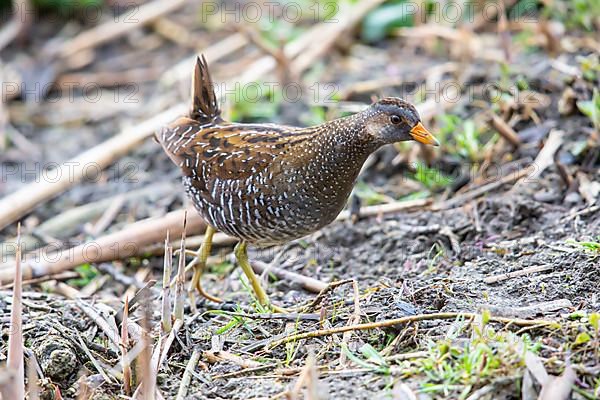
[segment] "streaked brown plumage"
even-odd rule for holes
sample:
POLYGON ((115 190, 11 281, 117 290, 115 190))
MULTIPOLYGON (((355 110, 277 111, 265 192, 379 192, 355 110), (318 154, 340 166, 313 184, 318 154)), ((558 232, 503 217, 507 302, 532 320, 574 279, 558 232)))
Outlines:
POLYGON ((307 235, 330 223, 343 208, 364 162, 371 153, 383 145, 399 141, 414 140, 430 144, 437 144, 434 138, 423 128, 416 110, 412 105, 398 98, 384 98, 360 113, 312 127, 300 128, 271 124, 242 124, 226 122, 222 119, 206 62, 199 58, 194 73, 190 116, 180 118, 157 134, 157 138, 172 161, 182 169, 184 185, 196 208, 211 226, 243 241, 258 245, 280 244, 307 235))

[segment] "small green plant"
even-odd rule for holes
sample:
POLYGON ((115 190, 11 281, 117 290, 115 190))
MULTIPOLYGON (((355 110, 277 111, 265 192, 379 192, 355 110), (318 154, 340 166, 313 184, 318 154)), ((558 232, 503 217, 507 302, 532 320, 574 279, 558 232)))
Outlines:
POLYGON ((424 357, 402 362, 401 368, 405 376, 419 377, 421 381, 420 392, 435 394, 442 398, 464 399, 476 389, 487 382, 501 376, 513 376, 516 370, 523 369, 525 355, 528 351, 535 353, 539 351, 541 345, 537 342, 533 342, 527 334, 519 335, 510 332, 502 331, 496 332, 489 323, 491 317, 489 311, 484 311, 479 319, 475 321, 470 321, 460 318, 455 321, 442 340, 428 342, 426 351, 427 355, 424 357))
POLYGON ((414 175, 414 179, 423 184, 427 189, 432 190, 443 188, 447 186, 452 182, 451 178, 445 176, 442 172, 435 168, 431 168, 422 163, 416 163, 416 171, 414 175))
POLYGON ((479 132, 476 128, 474 121, 469 119, 464 122, 462 128, 457 133, 456 137, 455 137, 457 145, 462 155, 467 157, 472 160, 478 159, 480 154, 480 141, 479 132))
POLYGON ((75 272, 79 273, 80 277, 68 280, 67 283, 72 286, 80 288, 85 286, 89 284, 99 273, 96 268, 89 264, 84 264, 75 268, 75 272))
POLYGON ((585 57, 581 56, 577 57, 583 77, 586 80, 593 83, 600 81, 600 55, 593 53, 585 57))
POLYGON ((300 119, 304 125, 309 126, 318 125, 324 123, 327 119, 326 112, 325 108, 318 106, 311 106, 309 112, 302 114, 300 119))
POLYGON ((600 94, 597 88, 594 88, 592 99, 587 101, 578 101, 577 106, 582 113, 588 117, 591 121, 596 131, 600 132, 600 94))
POLYGON ((227 324, 222 327, 217 329, 214 334, 220 335, 224 334, 235 328, 244 324, 245 322, 243 318, 238 316, 230 316, 230 319, 231 318, 227 324))
POLYGON ((277 114, 280 105, 283 98, 280 90, 277 89, 270 85, 263 85, 260 81, 252 84, 236 86, 236 90, 234 96, 235 101, 228 103, 233 105, 229 112, 232 120, 238 122, 257 122, 265 120, 272 120, 277 114))
MULTIPOLYGON (((490 134, 484 136, 484 130, 478 126, 473 119, 463 119, 456 115, 444 114, 438 117, 438 122, 439 128, 437 132, 441 142, 449 153, 457 154, 471 161, 478 161, 482 158, 485 149, 494 144, 497 139, 497 134, 490 135, 490 134)), ((520 85, 527 85, 524 81, 520 85)))
MULTIPOLYGON (((298 342, 296 341, 292 341, 285 344, 286 357, 284 361, 284 366, 289 367, 291 363, 294 359, 295 358, 300 346, 298 342)), ((295 323, 294 329, 294 333, 297 333, 299 330, 299 321, 298 319, 295 323)))
POLYGON ((262 314, 266 314, 272 312, 268 308, 262 305, 258 300, 253 289, 250 286, 246 276, 241 276, 240 281, 244 290, 252 299, 252 305, 256 312, 262 314))
POLYGON ((382 355, 374 348, 370 344, 365 344, 359 349, 363 357, 362 358, 350 351, 345 343, 342 346, 342 352, 354 363, 361 367, 377 373, 381 373, 386 375, 390 375, 390 367, 382 355))
POLYGON ((569 1, 558 1, 543 3, 549 5, 542 11, 546 16, 562 20, 568 28, 575 28, 584 29, 588 31, 595 31, 594 20, 600 13, 600 3, 596 0, 573 0, 569 1))
POLYGON ((585 250, 586 251, 600 255, 600 236, 598 236, 596 241, 576 241, 572 239, 567 239, 566 243, 574 245, 585 250))

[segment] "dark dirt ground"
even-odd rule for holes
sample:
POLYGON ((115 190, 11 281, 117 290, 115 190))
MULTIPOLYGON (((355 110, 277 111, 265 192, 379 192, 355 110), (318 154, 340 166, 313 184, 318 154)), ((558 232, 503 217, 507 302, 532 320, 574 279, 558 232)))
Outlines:
MULTIPOLYGON (((551 56, 542 48, 527 48, 513 39, 510 78, 527 80, 530 90, 550 100, 548 104, 535 109, 534 119, 523 103, 509 104, 508 116, 523 115, 512 123, 523 143, 517 148, 493 136, 493 129, 483 128, 479 160, 470 160, 452 151, 458 147, 451 134, 434 154, 408 146, 384 148, 374 156, 361 181, 376 192, 397 200, 416 192, 433 199, 434 206, 348 221, 338 221, 310 236, 280 248, 251 249, 250 257, 326 282, 355 279, 360 292, 360 321, 353 321, 354 299, 351 283, 331 291, 304 321, 254 316, 254 301, 241 283, 239 269, 232 267, 231 247, 215 248, 212 266, 203 279, 210 292, 226 298, 225 306, 198 300, 196 313, 186 304, 186 320, 156 378, 164 398, 175 398, 190 355, 199 352, 186 399, 224 399, 293 398, 298 393, 308 399, 402 399, 419 398, 524 399, 524 376, 527 372, 523 348, 534 350, 550 374, 561 375, 568 360, 577 372, 575 399, 597 398, 600 385, 599 333, 590 326, 590 316, 600 312, 600 253, 575 242, 600 242, 599 196, 593 185, 600 182, 600 146, 592 140, 593 127, 589 119, 575 111, 561 116, 558 103, 568 87, 575 87, 579 97, 587 101, 596 82, 575 81, 551 66, 555 59, 572 66, 598 49, 599 43, 587 35, 590 42, 551 56), (450 208, 435 209, 435 205, 483 185, 483 176, 498 167, 504 176, 532 164, 552 130, 560 130, 563 143, 552 164, 535 179, 521 184, 509 182, 450 208), (300 340, 265 351, 265 345, 292 333, 439 312, 480 313, 480 317, 426 320, 390 327, 300 340), (422 158, 452 179, 449 185, 419 181, 409 163, 422 158), (521 326, 517 323, 482 322, 487 309, 493 316, 554 321, 558 326, 521 326), (538 267, 536 272, 490 281, 491 277, 520 271, 538 267), (360 354, 364 343, 375 348, 381 359, 360 354), (458 185, 470 168, 476 172, 463 188, 458 185), (561 174, 561 167, 575 182, 568 188, 561 174), (243 317, 226 313, 234 310, 253 314, 243 317), (295 389, 300 375, 305 389, 295 389), (466 361, 472 354, 474 366, 466 361)), ((84 385, 93 389, 92 399, 123 399, 118 350, 83 309, 90 306, 111 322, 122 307, 125 293, 133 295, 151 279, 159 281, 150 291, 150 312, 154 344, 160 333, 160 290, 162 256, 116 261, 77 270, 93 272, 82 283, 64 278, 24 286, 24 336, 42 371, 43 398, 51 398, 57 387, 65 399, 74 398, 84 385), (68 299, 63 284, 91 294, 83 299, 68 299), (108 382, 98 370, 108 371, 108 382)), ((31 166, 64 161, 85 149, 187 97, 187 81, 168 88, 158 80, 169 64, 227 35, 226 31, 191 30, 201 43, 185 48, 148 28, 101 46, 92 63, 73 71, 93 74, 152 66, 151 77, 137 86, 136 104, 116 104, 100 109, 77 97, 72 103, 16 100, 5 105, 20 139, 11 138, 0 156, 1 165, 31 166)), ((106 231, 111 233, 143 218, 161 216, 186 204, 178 173, 156 143, 149 139, 94 181, 83 182, 37 208, 23 219, 24 237, 47 244, 53 241, 76 243, 94 238, 90 229, 107 208, 80 223, 49 234, 36 232, 39 225, 66 210, 153 186, 158 189, 124 204, 106 231)), ((375 45, 349 44, 320 61, 316 67, 319 82, 333 82, 343 89, 355 88, 356 83, 376 77, 398 77, 423 85, 432 67, 449 61, 459 65, 459 72, 440 75, 441 82, 461 81, 464 97, 446 112, 487 127, 481 116, 492 105, 479 93, 483 83, 503 80, 500 65, 474 52, 467 60, 456 56, 453 45, 437 39, 420 45, 406 38, 390 37, 375 45)), ((316 295, 287 280, 270 280, 269 291, 275 304, 287 307, 310 303, 316 295)), ((30 61, 44 44, 39 31, 61 32, 41 23, 26 48, 12 45, 3 52, 4 69, 17 69, 20 53, 30 61)), ((0 293, 1 326, 0 361, 6 358, 11 292, 6 285, 0 293)), ((225 79, 237 59, 258 57, 260 50, 250 46, 212 66, 216 80, 225 79)), ((407 95, 405 86, 393 85, 343 99, 349 102, 368 102, 371 95, 407 95)), ((25 179, 11 174, 0 186, 2 196, 16 190, 35 178, 30 174, 25 179)), ((169 17, 185 26, 194 26, 190 4, 169 17)), ((493 27, 480 31, 479 36, 500 50, 501 46, 493 27)), ((17 231, 13 225, 0 232, 2 241, 12 241, 17 231)), ((132 319, 141 324, 142 307, 132 307, 132 319)), ((444 127, 441 118, 428 122, 434 132, 444 127)), ((341 111, 330 105, 325 109, 329 116, 338 116, 341 111)), ((108 97, 123 88, 102 88, 108 97)), ((291 123, 287 104, 281 121, 291 123)), ((419 93, 408 94, 415 102, 419 93)))

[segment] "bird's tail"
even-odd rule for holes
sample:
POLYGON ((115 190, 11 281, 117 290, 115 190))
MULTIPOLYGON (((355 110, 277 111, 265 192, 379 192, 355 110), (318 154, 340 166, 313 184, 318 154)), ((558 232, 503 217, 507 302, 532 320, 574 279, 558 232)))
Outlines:
POLYGON ((189 116, 179 118, 170 124, 163 127, 155 133, 155 140, 160 143, 171 160, 178 165, 183 167, 186 153, 192 140, 199 131, 219 121, 220 117, 220 111, 205 57, 203 56, 197 58, 192 80, 192 101, 189 116))
POLYGON ((221 110, 220 110, 214 86, 209 71, 207 62, 203 54, 202 56, 197 58, 192 79, 192 100, 189 117, 203 124, 212 122, 220 116, 221 110))

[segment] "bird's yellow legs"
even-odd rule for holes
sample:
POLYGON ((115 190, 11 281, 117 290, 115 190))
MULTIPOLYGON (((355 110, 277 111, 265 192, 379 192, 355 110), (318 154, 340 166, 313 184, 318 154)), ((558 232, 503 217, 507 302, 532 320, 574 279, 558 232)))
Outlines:
MULTIPOLYGON (((197 252, 193 253, 195 260, 191 262, 194 271, 190 285, 188 289, 190 296, 193 300, 193 293, 196 289, 200 295, 214 302, 223 302, 220 298, 214 296, 206 292, 201 285, 201 278, 206 268, 207 260, 210 254, 212 246, 212 241, 215 231, 213 227, 207 226, 203 243, 197 252)), ((237 261, 250 283, 260 305, 278 312, 286 312, 282 308, 271 305, 270 301, 267 294, 261 285, 259 278, 254 272, 249 262, 247 254, 247 243, 241 240, 236 246, 234 251, 237 261)))
POLYGON ((194 271, 188 292, 192 295, 193 291, 197 290, 200 295, 214 302, 223 302, 220 298, 211 295, 204 290, 201 284, 201 277, 206 268, 206 264, 212 248, 212 241, 215 231, 214 227, 207 226, 205 233, 204 240, 199 249, 195 254, 197 263, 193 264, 194 271))
POLYGON ((248 279, 253 289, 257 299, 260 305, 268 309, 271 309, 277 312, 286 312, 285 309, 272 305, 267 294, 260 283, 259 277, 254 272, 249 262, 247 254, 247 243, 242 240, 236 246, 234 252, 239 265, 248 279))

